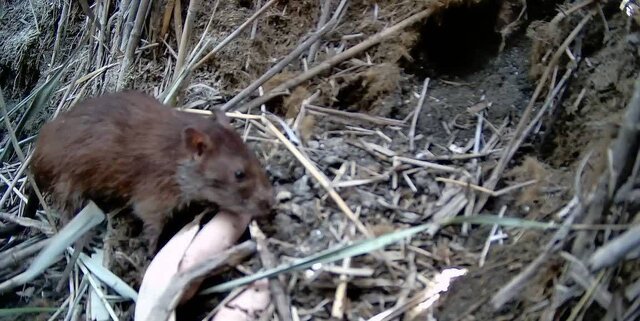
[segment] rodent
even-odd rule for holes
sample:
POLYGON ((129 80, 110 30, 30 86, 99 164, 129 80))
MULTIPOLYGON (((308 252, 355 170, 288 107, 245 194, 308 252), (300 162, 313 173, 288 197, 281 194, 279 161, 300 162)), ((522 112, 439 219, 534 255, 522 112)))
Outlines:
MULTIPOLYGON (((86 99, 43 126, 37 139, 30 166, 36 185, 51 196, 53 209, 60 212, 63 222, 67 222, 83 207, 87 200, 123 200, 143 223, 144 233, 150 253, 156 251, 158 239, 165 225, 174 212, 194 202, 207 202, 227 211, 260 217, 270 214, 275 203, 273 188, 264 168, 230 123, 224 112, 218 111, 208 118, 170 108, 151 96, 137 91, 123 91, 86 99)), ((37 199, 29 197, 27 207, 37 207, 37 199)))

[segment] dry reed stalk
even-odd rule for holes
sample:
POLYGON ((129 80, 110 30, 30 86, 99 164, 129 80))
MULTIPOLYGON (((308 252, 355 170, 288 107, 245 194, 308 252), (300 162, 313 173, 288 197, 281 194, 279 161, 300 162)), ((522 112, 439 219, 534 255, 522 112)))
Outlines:
POLYGON ((116 21, 115 25, 115 29, 113 33, 113 39, 111 45, 111 51, 112 53, 111 58, 114 59, 116 54, 120 54, 124 51, 121 47, 122 43, 122 38, 126 21, 126 9, 128 5, 130 0, 122 0, 114 17, 116 21))
MULTIPOLYGON (((106 60, 104 57, 104 49, 107 48, 105 43, 107 35, 107 29, 106 31, 110 0, 104 0, 99 3, 97 11, 98 15, 99 23, 98 36, 96 40, 97 44, 96 45, 97 49, 95 63, 95 68, 99 68, 103 66, 106 60)), ((98 83, 94 83, 93 92, 95 93, 99 92, 99 88, 101 87, 98 83)))
POLYGON ((2 252, 0 255, 3 259, 0 259, 0 269, 4 269, 17 264, 21 262, 26 258, 31 256, 39 252, 50 242, 50 239, 48 238, 31 243, 35 238, 31 238, 28 242, 24 242, 13 247, 12 248, 2 252))
POLYGON ((442 177, 436 177, 435 181, 454 184, 462 187, 466 187, 485 194, 495 197, 507 194, 517 189, 532 185, 538 182, 536 180, 530 180, 520 183, 509 186, 497 191, 490 190, 485 188, 485 187, 474 184, 453 179, 446 178, 442 177))
MULTIPOLYGON (((316 27, 319 31, 326 22, 328 18, 332 1, 330 0, 325 0, 321 6, 321 14, 316 27)), ((320 45, 320 41, 316 41, 318 42, 313 43, 309 49, 308 56, 307 58, 310 65, 313 63, 315 59, 316 53, 320 45)))
MULTIPOLYGON (((2 90, 0 88, 0 112, 2 112, 3 119, 11 142, 13 145, 15 151, 24 168, 26 168, 28 161, 20 146, 7 112, 2 90)), ((43 196, 36 184, 31 174, 27 171, 27 178, 35 194, 45 210, 46 217, 49 223, 55 231, 55 222, 47 206, 43 196)), ((7 193, 11 192, 15 185, 8 188, 0 204, 0 207, 4 206, 4 202, 6 202, 7 193)))
POLYGON ((177 39, 181 39, 182 37, 182 28, 183 24, 182 19, 182 12, 181 1, 175 1, 175 7, 173 13, 174 18, 173 21, 174 21, 175 37, 177 39))
MULTIPOLYGON (((337 320, 342 320, 344 315, 345 310, 347 303, 347 294, 346 296, 348 282, 349 278, 345 273, 341 273, 339 277, 339 282, 335 292, 334 298, 334 302, 331 311, 331 316, 337 320)), ((351 239, 355 234, 355 226, 349 224, 347 228, 347 235, 344 236, 344 240, 347 241, 351 239)), ((341 267, 345 270, 349 269, 351 265, 351 256, 342 260, 342 264, 341 267)), ((360 205, 356 210, 356 216, 359 217, 361 208, 360 205)))
POLYGON ((125 53, 127 49, 126 47, 128 43, 127 39, 130 39, 131 31, 133 27, 135 18, 140 4, 140 0, 123 0, 121 7, 123 11, 122 18, 125 20, 121 21, 123 26, 122 35, 122 39, 119 45, 119 51, 125 53))
MULTIPOLYGON (((291 320, 291 307, 290 298, 285 289, 282 279, 277 277, 269 280, 269 285, 274 304, 276 308, 280 320, 291 320)), ((257 223, 254 220, 249 227, 252 238, 257 242, 257 250, 261 260, 263 268, 268 269, 272 269, 277 267, 278 263, 277 257, 270 251, 269 251, 267 239, 265 235, 259 227, 257 223)))
POLYGON ((341 210, 355 225, 361 233, 368 237, 372 237, 374 235, 368 229, 356 216, 343 199, 339 195, 331 185, 330 180, 310 161, 272 124, 264 115, 262 118, 262 122, 285 146, 302 164, 327 192, 341 210))
POLYGON ((120 75, 116 86, 118 90, 122 89, 125 81, 125 75, 127 75, 129 71, 128 70, 132 63, 134 58, 134 52, 138 45, 142 31, 143 26, 146 19, 147 10, 149 5, 150 0, 141 0, 137 9, 134 27, 131 31, 127 44, 124 58, 121 66, 120 75))
POLYGON ((181 71, 183 67, 187 53, 187 48, 189 40, 195 19, 200 7, 200 0, 191 0, 188 7, 186 20, 184 26, 181 37, 179 42, 178 55, 174 69, 174 80, 181 71))
POLYGON ((175 0, 168 0, 166 4, 165 9, 163 16, 162 23, 160 31, 160 38, 164 40, 167 35, 168 31, 171 20, 171 16, 172 16, 175 5, 175 0))
MULTIPOLYGON (((52 52, 52 56, 50 62, 49 68, 51 68, 55 63, 59 49, 61 38, 64 34, 68 23, 68 15, 70 6, 67 1, 63 1, 63 6, 62 11, 58 20, 58 23, 56 31, 56 37, 54 41, 54 44, 52 52)), ((51 74, 47 75, 47 81, 51 75, 50 75, 51 74)))
POLYGON ((307 104, 305 107, 311 111, 315 111, 321 113, 330 115, 339 116, 349 119, 355 119, 370 122, 377 125, 388 126, 398 126, 403 127, 407 125, 402 121, 389 118, 367 115, 369 114, 349 112, 328 108, 307 104))
POLYGON ((418 103, 414 110, 410 129, 409 134, 409 151, 414 151, 415 147, 414 145, 415 135, 415 131, 417 123, 418 118, 421 112, 425 102, 426 98, 427 91, 430 79, 431 78, 426 78, 423 84, 423 86, 418 103))

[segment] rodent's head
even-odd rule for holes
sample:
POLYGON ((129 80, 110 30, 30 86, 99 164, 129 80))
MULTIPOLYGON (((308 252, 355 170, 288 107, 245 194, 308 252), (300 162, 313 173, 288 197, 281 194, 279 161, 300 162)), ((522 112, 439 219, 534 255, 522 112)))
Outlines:
POLYGON ((231 125, 229 120, 223 112, 215 112, 214 120, 202 127, 190 126, 185 128, 182 133, 182 141, 189 156, 179 164, 178 175, 178 182, 187 200, 201 200, 216 203, 220 208, 236 213, 258 217, 270 214, 275 204, 275 197, 272 185, 268 178, 265 170, 255 155, 249 148, 231 125))

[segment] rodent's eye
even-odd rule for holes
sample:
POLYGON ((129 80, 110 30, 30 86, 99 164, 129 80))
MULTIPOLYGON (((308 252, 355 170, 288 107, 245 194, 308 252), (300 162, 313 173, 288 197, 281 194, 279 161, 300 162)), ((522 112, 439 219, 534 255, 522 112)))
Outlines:
POLYGON ((245 177, 245 172, 242 170, 236 170, 234 174, 237 180, 240 181, 244 179, 245 177))

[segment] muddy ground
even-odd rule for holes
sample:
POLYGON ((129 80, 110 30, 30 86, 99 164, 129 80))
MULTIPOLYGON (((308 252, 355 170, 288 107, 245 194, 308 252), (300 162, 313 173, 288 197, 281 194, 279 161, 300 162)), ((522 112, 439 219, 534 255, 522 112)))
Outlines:
MULTIPOLYGON (((388 160, 361 147, 363 137, 398 154, 420 158, 450 155, 457 147, 468 150, 475 137, 478 117, 468 109, 484 105, 482 141, 488 141, 500 126, 506 127, 495 150, 481 160, 479 176, 486 179, 515 127, 532 94, 549 51, 555 49, 581 19, 583 12, 573 13, 556 26, 547 24, 561 11, 562 0, 531 2, 516 28, 503 40, 497 31, 519 15, 519 1, 504 1, 514 7, 507 11, 500 1, 451 1, 450 7, 345 63, 295 89, 292 96, 271 100, 266 108, 285 118, 297 115, 301 100, 320 90, 315 106, 402 120, 412 115, 426 77, 430 78, 426 101, 417 121, 417 151, 409 151, 405 128, 374 125, 336 117, 309 117, 306 123, 305 152, 329 177, 334 177, 342 165, 354 162, 371 173, 384 173, 391 165, 388 160), (348 126, 382 131, 383 135, 353 133, 348 126)), ((537 184, 499 197, 490 198, 482 213, 496 213, 506 205, 508 216, 547 221, 572 197, 576 163, 592 148, 596 159, 586 173, 594 179, 601 169, 603 151, 614 135, 637 73, 639 36, 633 23, 614 2, 602 6, 603 16, 592 19, 579 37, 579 44, 570 48, 583 59, 557 104, 512 159, 499 188, 537 178, 537 184)), ((483 268, 477 263, 490 227, 473 226, 467 236, 456 226, 443 229, 436 237, 418 236, 411 242, 432 255, 411 254, 412 263, 403 248, 395 245, 386 250, 405 255, 397 261, 428 277, 447 267, 466 267, 470 272, 456 281, 432 311, 437 320, 537 320, 560 266, 557 260, 549 261, 522 295, 500 312, 493 312, 486 301, 535 257, 551 233, 505 228, 509 238, 491 247, 483 268)), ((281 1, 259 19, 255 40, 246 32, 195 73, 179 101, 183 104, 205 99, 207 108, 225 102, 265 72, 276 61, 296 47, 302 37, 315 28, 320 11, 318 1, 281 1)), ((260 224, 270 239, 271 250, 283 263, 292 258, 310 255, 339 243, 336 236, 345 230, 346 219, 291 154, 269 141, 248 140, 266 166, 277 190, 292 193, 279 204, 277 217, 260 224)), ((59 2, 51 6, 42 1, 33 1, 34 11, 19 0, 0 2, 0 84, 10 109, 44 79, 57 41, 54 33, 34 34, 34 13, 40 30, 55 30, 61 10, 59 2)), ((379 234, 428 221, 434 212, 432 204, 442 199, 443 187, 435 183, 430 172, 412 173, 414 192, 403 179, 394 190, 388 181, 339 191, 350 206, 360 206, 360 219, 379 234)), ((315 61, 321 61, 342 45, 350 47, 430 3, 426 1, 364 1, 352 1, 340 24, 326 39, 315 61)), ((391 281, 380 263, 369 257, 358 257, 351 266, 369 266, 377 271, 369 282, 355 280, 348 292, 347 320, 367 319, 394 305, 404 285, 391 281)), ((106 248, 113 252, 109 268, 137 289, 148 259, 140 254, 139 223, 125 215, 116 217, 107 230, 106 248)), ((293 282, 289 274, 291 304, 299 309, 304 320, 329 319, 336 278, 325 275, 317 279, 293 282)), ((142 50, 127 86, 153 93, 166 85, 165 71, 171 55, 164 44, 142 50)), ((39 295, 4 297, 1 305, 58 305, 66 297, 52 291, 57 274, 66 266, 62 261, 27 287, 39 295)), ((221 1, 213 18, 211 38, 222 39, 256 10, 256 1, 221 1)), ((65 33, 55 51, 60 58, 75 49, 73 40, 85 21, 83 11, 75 4, 70 11, 65 33)), ((115 68, 100 76, 76 95, 91 95, 114 89, 115 68)), ((192 302, 181 310, 181 317, 188 321, 191 313, 202 317, 221 297, 209 297, 192 302)), ((28 121, 21 139, 34 135, 62 95, 58 92, 49 106, 28 121)), ((213 1, 205 1, 194 25, 194 43, 202 32, 213 9, 213 1)), ((264 86, 269 89, 303 69, 297 60, 264 86)), ((444 160, 439 163, 469 169, 470 160, 444 160)), ((131 320, 131 305, 117 304, 123 320, 131 320)), ((236 270, 208 282, 212 284, 242 275, 236 270)), ((149 14, 160 17, 162 5, 154 4, 149 14)), ((166 44, 177 49, 175 34, 171 31, 166 44)), ((258 270, 260 261, 255 259, 244 268, 258 270)), ((146 30, 145 44, 158 37, 146 30)), ((602 310, 597 312, 584 320, 599 320, 602 310)), ((557 71, 558 80, 565 70, 557 71)))

